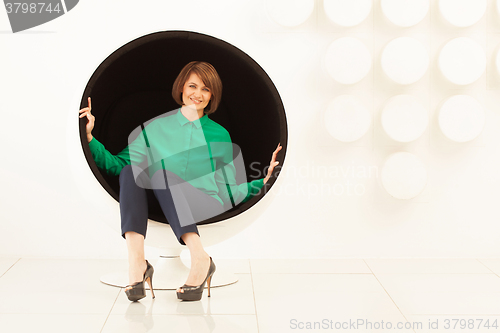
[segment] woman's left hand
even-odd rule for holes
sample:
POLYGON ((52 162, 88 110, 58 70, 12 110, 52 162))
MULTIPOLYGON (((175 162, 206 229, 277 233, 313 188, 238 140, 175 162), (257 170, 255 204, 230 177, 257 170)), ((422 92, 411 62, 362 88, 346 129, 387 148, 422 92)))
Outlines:
POLYGON ((264 184, 268 181, 271 176, 275 166, 279 164, 279 161, 276 161, 276 157, 278 152, 281 150, 282 147, 279 143, 277 149, 273 152, 272 159, 269 166, 267 175, 264 179, 264 184))

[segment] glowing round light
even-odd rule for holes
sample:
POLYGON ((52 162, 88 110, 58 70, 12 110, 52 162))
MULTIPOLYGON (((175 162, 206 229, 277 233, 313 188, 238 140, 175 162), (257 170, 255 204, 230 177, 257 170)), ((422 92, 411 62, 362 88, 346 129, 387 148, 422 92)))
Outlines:
POLYGON ((283 26, 288 27, 294 27, 299 25, 305 22, 309 18, 312 13, 314 9, 314 0, 266 0, 266 8, 269 15, 275 22, 283 26))
POLYGON ((340 95, 331 101, 327 108, 324 119, 325 121, 325 125, 329 133, 336 139, 343 142, 351 142, 357 140, 367 133, 371 123, 371 113, 365 106, 352 95, 340 95))
POLYGON ((425 187, 427 182, 427 171, 425 166, 421 160, 416 156, 408 152, 398 152, 389 156, 384 165, 381 172, 381 181, 386 191, 392 196, 398 199, 410 199, 415 197, 421 193, 425 187))
POLYGON ((398 95, 389 99, 384 105, 381 119, 382 125, 386 133, 394 140, 400 142, 410 142, 419 138, 427 127, 428 121, 428 114, 426 109, 414 96, 408 95, 398 95))
POLYGON ((481 132, 485 123, 485 115, 481 105, 474 97, 467 95, 456 95, 448 98, 443 104, 439 112, 438 122, 441 130, 446 137, 456 142, 465 142, 470 141, 477 137, 481 132))
POLYGON ((425 46, 419 41, 410 37, 400 37, 394 39, 386 45, 382 52, 381 61, 382 68, 385 74, 391 79, 397 83, 405 85, 413 83, 421 79, 427 70, 429 63, 429 57, 425 46))
POLYGON ((426 16, 429 9, 429 0, 381 0, 381 5, 382 11, 389 21, 398 26, 403 27, 408 27, 413 26, 419 23, 426 16))
POLYGON ((467 27, 472 25, 476 23, 484 16, 487 6, 487 0, 439 0, 439 9, 442 16, 451 24, 457 27, 467 27))
POLYGON ((328 72, 331 77, 338 82, 344 84, 353 84, 358 82, 366 76, 371 67, 371 54, 367 47, 359 40, 353 37, 342 37, 332 42, 329 46, 325 55, 325 64, 328 72))
POLYGON ((468 37, 459 37, 453 39, 447 43, 440 52, 438 61, 439 67, 444 76, 450 81, 455 84, 462 85, 470 84, 477 80, 484 73, 486 66, 486 55, 484 50, 480 44, 468 37))
POLYGON ((372 7, 372 0, 324 0, 324 10, 328 18, 333 22, 341 26, 346 27, 350 27, 355 26, 359 24, 366 19, 370 12, 372 7))

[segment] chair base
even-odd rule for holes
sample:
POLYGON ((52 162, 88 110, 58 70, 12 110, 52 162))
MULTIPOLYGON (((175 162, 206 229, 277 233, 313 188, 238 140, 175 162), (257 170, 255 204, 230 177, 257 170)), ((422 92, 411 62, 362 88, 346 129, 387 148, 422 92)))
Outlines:
MULTIPOLYGON (((184 284, 186 279, 189 274, 189 268, 181 261, 180 256, 166 257, 160 256, 156 263, 151 263, 154 268, 153 282, 154 290, 175 290, 184 284)), ((219 287, 235 283, 239 280, 236 275, 218 267, 212 278, 211 287, 219 287)), ((124 288, 128 285, 128 271, 120 271, 101 276, 100 281, 105 284, 117 287, 124 288)), ((146 283, 146 289, 150 288, 146 283)))

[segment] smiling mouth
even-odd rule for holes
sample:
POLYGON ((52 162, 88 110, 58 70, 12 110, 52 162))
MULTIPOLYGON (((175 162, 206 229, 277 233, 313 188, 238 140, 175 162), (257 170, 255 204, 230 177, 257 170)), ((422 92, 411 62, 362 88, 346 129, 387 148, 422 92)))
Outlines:
POLYGON ((192 103, 199 104, 202 102, 191 98, 189 99, 192 101, 194 102, 192 103))

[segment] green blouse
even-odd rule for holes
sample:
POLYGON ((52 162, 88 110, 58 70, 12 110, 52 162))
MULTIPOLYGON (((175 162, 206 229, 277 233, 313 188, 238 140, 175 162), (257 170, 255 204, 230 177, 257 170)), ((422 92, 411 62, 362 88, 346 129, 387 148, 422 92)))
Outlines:
POLYGON ((253 195, 257 194, 264 185, 263 178, 246 183, 237 184, 235 162, 238 168, 242 167, 242 172, 237 172, 240 178, 242 173, 246 180, 241 152, 237 154, 237 158, 233 160, 233 145, 228 131, 205 115, 201 118, 191 122, 182 114, 178 108, 150 120, 133 131, 129 137, 129 145, 116 155, 111 154, 99 141, 94 138, 89 142, 90 149, 97 166, 110 175, 119 175, 123 167, 128 164, 139 165, 143 170, 148 169, 150 177, 158 170, 163 169, 171 171, 197 188, 218 200, 222 205, 226 204, 228 208, 250 199, 253 195))

